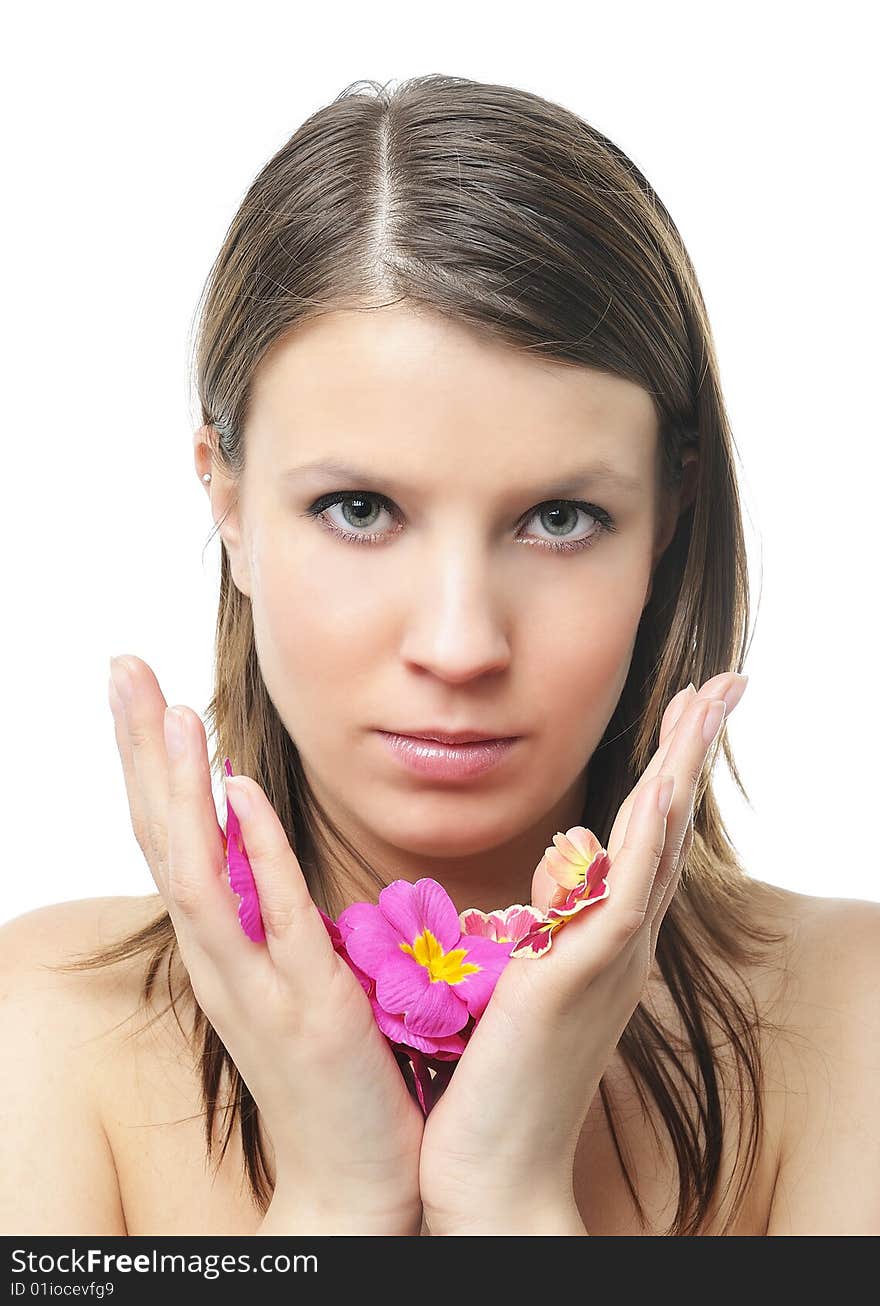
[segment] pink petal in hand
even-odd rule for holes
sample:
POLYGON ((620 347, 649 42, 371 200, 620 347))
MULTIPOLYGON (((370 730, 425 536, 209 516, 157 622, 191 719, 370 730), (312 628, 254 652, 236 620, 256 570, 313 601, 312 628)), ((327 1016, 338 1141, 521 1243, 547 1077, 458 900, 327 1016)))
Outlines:
POLYGON ((533 877, 533 899, 544 906, 543 920, 521 938, 511 952, 510 957, 534 958, 545 955, 551 949, 553 934, 582 909, 603 900, 610 893, 606 878, 610 865, 610 858, 593 833, 584 827, 574 827, 566 833, 554 836, 555 848, 547 850, 533 877))
MULTIPOLYGON (((265 934, 259 906, 259 900, 253 875, 244 844, 239 821, 227 798, 227 827, 224 836, 224 849, 227 859, 227 876, 230 887, 239 897, 238 917, 245 934, 255 942, 265 941, 265 934)), ((230 760, 226 758, 223 762, 227 776, 233 776, 230 760)))

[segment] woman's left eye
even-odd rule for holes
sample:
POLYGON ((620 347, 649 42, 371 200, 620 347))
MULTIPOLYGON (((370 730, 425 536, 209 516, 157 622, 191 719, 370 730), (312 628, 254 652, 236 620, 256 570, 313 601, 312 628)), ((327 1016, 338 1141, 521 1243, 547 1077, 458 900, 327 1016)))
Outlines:
MULTIPOLYGON (((533 538, 524 542, 557 551, 573 551, 591 547, 601 535, 618 529, 611 515, 602 507, 583 501, 562 499, 549 501, 538 506, 525 520, 529 521, 538 516, 551 534, 551 538, 533 538), (571 522, 576 524, 579 514, 592 518, 595 527, 587 535, 572 539, 567 538, 571 522)), ((392 501, 374 492, 332 492, 316 500, 308 509, 305 515, 317 518, 325 528, 346 541, 361 544, 379 543, 399 533, 401 526, 390 532, 345 530, 325 516, 329 509, 338 504, 343 505, 343 515, 348 526, 372 526, 380 512, 385 511, 393 518, 400 516, 392 501), (378 512, 370 505, 379 505, 378 512)))

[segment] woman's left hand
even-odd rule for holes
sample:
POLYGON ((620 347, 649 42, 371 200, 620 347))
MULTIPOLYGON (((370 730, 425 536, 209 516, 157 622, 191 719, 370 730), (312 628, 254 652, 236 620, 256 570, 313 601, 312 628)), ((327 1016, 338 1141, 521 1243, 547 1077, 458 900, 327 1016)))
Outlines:
MULTIPOLYGON (((690 847, 695 790, 720 726, 706 741, 702 726, 720 698, 733 709, 744 691, 747 678, 724 672, 708 681, 697 694, 691 687, 672 698, 664 713, 658 750, 617 814, 607 845, 609 898, 573 917, 555 933, 550 953, 538 958, 510 958, 444 1092, 427 1117, 422 1140, 419 1178, 424 1214, 432 1235, 512 1233, 585 1233, 573 1195, 574 1156, 585 1117, 621 1036, 647 987, 661 922, 678 885, 681 865, 690 847), (657 806, 663 775, 673 777, 674 788, 667 816, 657 806)), ((532 903, 544 912, 555 884, 539 864, 532 884, 532 903)))

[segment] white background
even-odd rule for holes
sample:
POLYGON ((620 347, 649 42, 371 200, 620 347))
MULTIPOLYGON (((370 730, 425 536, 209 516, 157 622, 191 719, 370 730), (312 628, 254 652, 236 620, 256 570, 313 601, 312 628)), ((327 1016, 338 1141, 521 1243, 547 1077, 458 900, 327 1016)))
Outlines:
POLYGON ((724 815, 750 874, 801 893, 880 900, 875 832, 878 724, 875 619, 878 510, 876 140, 867 4, 571 4, 320 5, 318 19, 301 16, 310 6, 252 1, 247 4, 33 4, 6 18, 1 86, 6 182, 3 222, 3 723, 3 920, 54 900, 155 891, 133 835, 107 698, 108 657, 132 651, 152 665, 168 699, 204 712, 209 695, 220 542, 201 552, 213 523, 192 463, 191 433, 198 420, 186 373, 197 299, 228 224, 253 176, 308 115, 358 78, 395 79, 436 71, 514 85, 566 105, 609 136, 640 166, 672 213, 693 258, 712 320, 742 474, 757 625, 746 668, 752 680, 728 730, 753 806, 743 804, 722 768, 716 773, 724 815))

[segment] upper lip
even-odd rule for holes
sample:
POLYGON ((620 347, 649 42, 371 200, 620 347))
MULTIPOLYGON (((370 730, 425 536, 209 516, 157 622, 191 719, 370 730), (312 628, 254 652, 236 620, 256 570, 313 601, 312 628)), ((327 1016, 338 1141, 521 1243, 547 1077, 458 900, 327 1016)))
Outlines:
POLYGON ((518 737, 508 735, 498 732, 485 732, 472 730, 450 731, 439 728, 428 727, 416 729, 398 730, 388 732, 396 734, 451 744, 485 741, 518 737))

